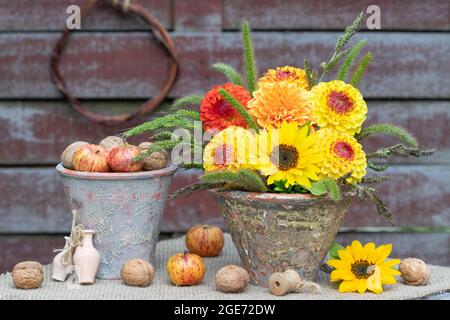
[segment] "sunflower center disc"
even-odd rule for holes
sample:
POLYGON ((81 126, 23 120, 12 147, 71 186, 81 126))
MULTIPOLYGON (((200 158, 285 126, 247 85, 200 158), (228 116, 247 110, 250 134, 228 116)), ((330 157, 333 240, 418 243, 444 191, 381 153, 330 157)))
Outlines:
POLYGON ((356 278, 361 279, 366 279, 370 277, 373 273, 373 269, 371 264, 364 260, 358 260, 352 264, 351 269, 352 273, 354 274, 356 278))
POLYGON ((348 95, 342 92, 333 91, 328 94, 327 99, 328 106, 329 106, 331 110, 338 114, 345 114, 352 111, 354 107, 354 105, 352 99, 348 97, 348 95))
POLYGON ((271 162, 279 168, 280 170, 285 171, 296 167, 298 162, 299 156, 297 149, 291 145, 281 144, 275 147, 272 151, 270 157, 271 162))

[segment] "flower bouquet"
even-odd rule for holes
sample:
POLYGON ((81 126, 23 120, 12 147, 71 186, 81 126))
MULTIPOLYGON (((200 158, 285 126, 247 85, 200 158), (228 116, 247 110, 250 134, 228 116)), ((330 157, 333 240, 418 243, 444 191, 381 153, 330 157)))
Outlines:
POLYGON ((352 198, 373 201, 381 215, 393 224, 392 214, 371 185, 387 180, 385 175, 367 175, 368 169, 378 172, 386 171, 388 164, 374 161, 395 157, 426 156, 433 152, 420 150, 417 141, 404 129, 388 124, 364 125, 368 108, 358 86, 372 59, 372 55, 369 51, 360 58, 366 41, 360 41, 350 47, 349 42, 363 20, 362 12, 337 40, 334 51, 328 60, 322 62, 316 71, 306 58, 302 68, 288 66, 269 69, 260 77, 258 76, 248 21, 244 21, 242 27, 244 78, 231 66, 221 63, 214 64, 213 68, 228 77, 228 83, 215 86, 203 95, 192 95, 175 101, 167 114, 130 129, 121 134, 125 138, 150 132, 154 143, 140 157, 165 149, 172 150, 172 161, 183 168, 198 168, 204 171, 197 182, 176 192, 172 198, 200 190, 212 190, 218 201, 244 266, 249 272, 254 283, 265 286, 272 272, 294 267, 306 279, 314 279, 324 258, 332 245, 352 198), (401 143, 366 154, 361 144, 362 140, 374 134, 386 134, 396 137, 401 143))

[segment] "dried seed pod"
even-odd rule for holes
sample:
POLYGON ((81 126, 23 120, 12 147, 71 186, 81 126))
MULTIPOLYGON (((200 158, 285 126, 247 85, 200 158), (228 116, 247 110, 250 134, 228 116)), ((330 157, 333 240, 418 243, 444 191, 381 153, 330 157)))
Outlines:
POLYGON ((12 279, 15 287, 19 289, 32 289, 39 288, 42 284, 44 279, 43 268, 41 264, 37 262, 31 261, 24 261, 26 262, 21 262, 15 265, 12 272, 12 279))
POLYGON ((98 144, 100 145, 106 149, 107 151, 111 151, 113 148, 117 147, 121 147, 126 145, 126 141, 123 139, 119 137, 115 136, 109 136, 105 138, 98 144))
MULTIPOLYGON (((165 150, 161 150, 152 153, 148 156, 143 159, 143 170, 145 171, 149 171, 162 169, 166 167, 168 163, 169 159, 169 155, 167 151, 165 150)), ((151 142, 144 142, 138 145, 138 147, 143 151, 147 150, 152 144, 151 142)))
POLYGON ((121 277, 124 283, 130 286, 134 286, 145 287, 149 285, 154 277, 155 271, 154 267, 148 262, 142 259, 136 258, 138 259, 132 259, 126 262, 123 266, 121 272, 121 277))
POLYGON ((89 144, 88 142, 82 141, 78 141, 73 143, 66 147, 66 148, 61 155, 61 161, 64 167, 68 169, 72 169, 74 168, 73 163, 73 157, 75 152, 82 147, 89 144))
POLYGON ((430 271, 426 264, 423 260, 415 258, 408 258, 402 260, 399 266, 399 271, 401 272, 401 276, 403 280, 406 285, 418 286, 425 285, 428 283, 430 276, 430 271))
POLYGON ((250 279, 248 272, 244 269, 238 266, 234 265, 227 265, 218 270, 215 277, 216 287, 220 291, 228 293, 234 293, 241 292, 249 285, 250 279))

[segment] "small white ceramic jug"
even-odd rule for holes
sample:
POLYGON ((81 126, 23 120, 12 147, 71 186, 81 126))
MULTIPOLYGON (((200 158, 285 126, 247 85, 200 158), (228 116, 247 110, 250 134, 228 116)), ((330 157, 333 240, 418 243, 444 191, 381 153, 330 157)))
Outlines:
MULTIPOLYGON (((63 265, 61 262, 61 258, 65 251, 61 251, 54 257, 52 265, 52 279, 62 282, 66 280, 67 276, 73 272, 73 265, 69 264, 70 265, 63 265)), ((68 243, 70 239, 69 237, 64 237, 65 241, 66 240, 64 248, 65 250, 68 246, 68 243)))
POLYGON ((95 281, 95 277, 99 267, 100 263, 100 256, 99 252, 95 249, 92 242, 95 231, 93 230, 83 230, 82 245, 77 247, 74 254, 73 258, 75 269, 78 279, 79 284, 93 284, 95 281))

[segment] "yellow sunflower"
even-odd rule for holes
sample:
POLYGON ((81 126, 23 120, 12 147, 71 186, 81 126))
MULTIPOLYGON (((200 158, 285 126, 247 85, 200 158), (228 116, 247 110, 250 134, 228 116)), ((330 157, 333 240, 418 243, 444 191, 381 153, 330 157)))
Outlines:
POLYGON ((326 262, 330 265, 335 268, 330 275, 331 282, 340 281, 339 292, 356 292, 363 293, 368 290, 378 294, 383 291, 382 284, 396 284, 395 276, 401 273, 391 267, 400 264, 400 259, 396 259, 386 260, 392 251, 392 244, 381 245, 377 249, 374 243, 368 243, 363 247, 359 241, 355 240, 351 245, 342 250, 338 250, 339 259, 332 259, 326 262))
POLYGON ((306 188, 311 188, 311 180, 318 180, 318 175, 320 171, 319 166, 322 160, 320 151, 317 147, 318 141, 318 137, 316 133, 310 134, 309 126, 307 124, 300 128, 296 122, 291 123, 283 122, 279 128, 275 128, 270 125, 266 130, 262 130, 257 136, 257 158, 254 162, 254 168, 259 170, 261 174, 268 177, 267 183, 272 185, 275 181, 286 180, 285 184, 286 188, 297 183, 306 188))
POLYGON ((339 178, 352 171, 350 178, 347 178, 347 182, 352 183, 360 182, 366 173, 366 167, 367 165, 365 152, 363 151, 362 147, 352 135, 339 132, 329 129, 321 129, 317 131, 320 142, 319 144, 322 149, 323 161, 320 166, 322 175, 335 179, 339 178))
POLYGON ((352 134, 359 133, 362 125, 366 118, 367 110, 367 105, 358 89, 339 80, 335 80, 328 82, 322 82, 315 86, 311 90, 312 95, 313 115, 314 119, 318 126, 322 128, 331 128, 341 132, 352 134))
POLYGON ((258 81, 259 86, 265 83, 270 82, 278 82, 282 81, 294 84, 299 87, 303 89, 308 90, 308 82, 306 73, 304 69, 297 68, 290 66, 285 66, 283 67, 278 67, 275 69, 269 69, 258 81))
POLYGON ((310 92, 299 87, 293 83, 284 81, 282 82, 269 82, 261 83, 258 88, 253 94, 254 98, 248 102, 247 109, 261 127, 265 128, 269 126, 279 126, 283 121, 290 122, 295 122, 299 124, 305 123, 311 120, 311 113, 310 92))
POLYGON ((235 171, 241 168, 249 168, 250 148, 255 146, 255 138, 252 132, 241 127, 231 126, 217 133, 206 146, 203 155, 203 166, 205 171, 230 170, 235 171))

